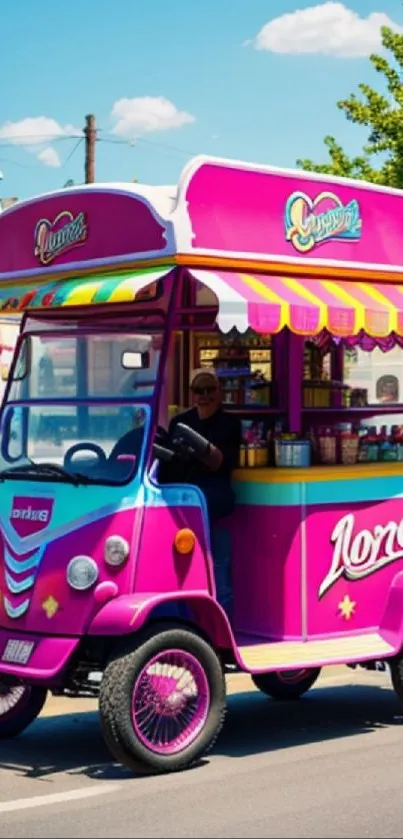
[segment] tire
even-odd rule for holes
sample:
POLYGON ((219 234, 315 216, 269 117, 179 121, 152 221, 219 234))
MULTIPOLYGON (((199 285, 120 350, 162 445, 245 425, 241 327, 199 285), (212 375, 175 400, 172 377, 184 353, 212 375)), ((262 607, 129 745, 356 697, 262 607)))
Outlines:
POLYGON ((99 705, 102 732, 107 746, 116 760, 137 774, 158 774, 179 771, 192 766, 211 750, 223 726, 226 711, 225 680, 222 666, 213 648, 194 631, 165 623, 151 626, 133 638, 120 649, 107 666, 101 683, 99 705), (152 721, 159 719, 154 728, 156 740, 158 728, 173 732, 178 728, 180 716, 192 721, 182 733, 165 737, 160 734, 161 742, 152 742, 145 730, 152 730, 152 721), (173 671, 176 675, 169 676, 166 665, 178 668, 188 666, 187 674, 192 680, 181 684, 180 670, 173 671), (165 672, 157 669, 161 664, 165 664, 165 672))
POLYGON ((403 655, 389 660, 388 664, 389 662, 391 676, 392 686, 401 702, 403 702, 403 655))
POLYGON ((279 700, 294 700, 298 699, 311 688, 316 681, 320 674, 322 668, 306 669, 288 671, 278 671, 252 675, 253 682, 260 691, 274 699, 279 700))
POLYGON ((37 686, 32 686, 24 684, 18 680, 11 680, 0 675, 0 739, 10 739, 17 736, 21 733, 35 720, 42 710, 46 700, 47 694, 47 690, 37 686))

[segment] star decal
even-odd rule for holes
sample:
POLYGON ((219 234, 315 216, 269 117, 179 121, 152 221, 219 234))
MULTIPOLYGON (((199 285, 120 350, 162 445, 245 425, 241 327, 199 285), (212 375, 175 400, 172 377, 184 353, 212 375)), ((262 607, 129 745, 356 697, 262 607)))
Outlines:
POLYGON ((55 598, 51 595, 42 603, 42 607, 45 612, 46 616, 50 619, 54 617, 59 609, 59 605, 55 598))
POLYGON ((351 600, 349 595, 347 593, 339 603, 338 606, 341 616, 345 618, 345 620, 349 620, 353 616, 355 612, 356 602, 351 600))

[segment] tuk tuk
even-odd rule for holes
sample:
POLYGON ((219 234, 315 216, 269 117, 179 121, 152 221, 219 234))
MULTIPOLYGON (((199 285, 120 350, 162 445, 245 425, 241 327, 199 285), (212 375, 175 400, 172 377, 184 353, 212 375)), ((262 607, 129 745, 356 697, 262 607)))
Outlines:
POLYGON ((396 692, 403 698, 403 429, 393 421, 403 409, 398 403, 370 404, 365 387, 351 387, 347 374, 352 352, 388 351, 403 344, 403 242, 397 226, 403 207, 401 192, 363 183, 200 156, 188 164, 177 187, 149 187, 136 184, 99 184, 75 187, 21 202, 0 215, 0 316, 22 319, 0 415, 0 738, 17 736, 39 715, 48 695, 98 697, 102 732, 114 758, 135 772, 158 773, 188 768, 211 749, 223 725, 226 707, 225 676, 234 671, 249 673, 258 689, 277 700, 298 699, 314 684, 323 666, 341 663, 369 668, 388 663, 396 692), (220 384, 222 410, 238 417, 243 427, 238 466, 231 475, 236 501, 234 512, 212 529, 203 490, 189 482, 161 480, 162 463, 197 458, 208 443, 182 422, 180 444, 169 436, 170 422, 192 404, 190 382, 194 370, 213 371, 220 384), (231 610, 219 599, 220 575, 231 592, 231 610), (381 414, 385 421, 380 429, 370 421, 381 414), (130 436, 130 450, 120 444, 130 436))

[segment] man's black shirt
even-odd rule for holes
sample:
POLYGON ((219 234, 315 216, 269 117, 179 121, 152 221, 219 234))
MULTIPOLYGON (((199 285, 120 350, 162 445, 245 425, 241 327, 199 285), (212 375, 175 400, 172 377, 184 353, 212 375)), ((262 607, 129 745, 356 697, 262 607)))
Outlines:
POLYGON ((242 441, 242 428, 240 420, 236 417, 219 409, 211 417, 204 419, 200 418, 196 408, 193 408, 173 418, 169 427, 169 437, 173 440, 178 423, 182 423, 196 431, 222 452, 223 460, 218 470, 213 471, 207 466, 195 458, 186 463, 177 460, 169 466, 168 470, 163 469, 165 482, 186 482, 201 487, 212 482, 220 482, 230 483, 232 470, 237 467, 239 460, 239 452, 242 441))

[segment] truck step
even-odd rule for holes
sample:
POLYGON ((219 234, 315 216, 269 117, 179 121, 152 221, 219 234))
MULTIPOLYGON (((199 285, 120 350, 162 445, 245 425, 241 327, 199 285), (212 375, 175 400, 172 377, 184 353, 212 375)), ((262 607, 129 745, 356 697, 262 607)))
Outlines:
POLYGON ((391 656, 397 652, 394 647, 383 639, 381 635, 375 632, 371 632, 357 636, 341 636, 318 640, 253 643, 245 646, 245 636, 242 645, 238 649, 238 654, 245 669, 249 672, 261 672, 267 670, 278 670, 320 666, 385 658, 391 656))

